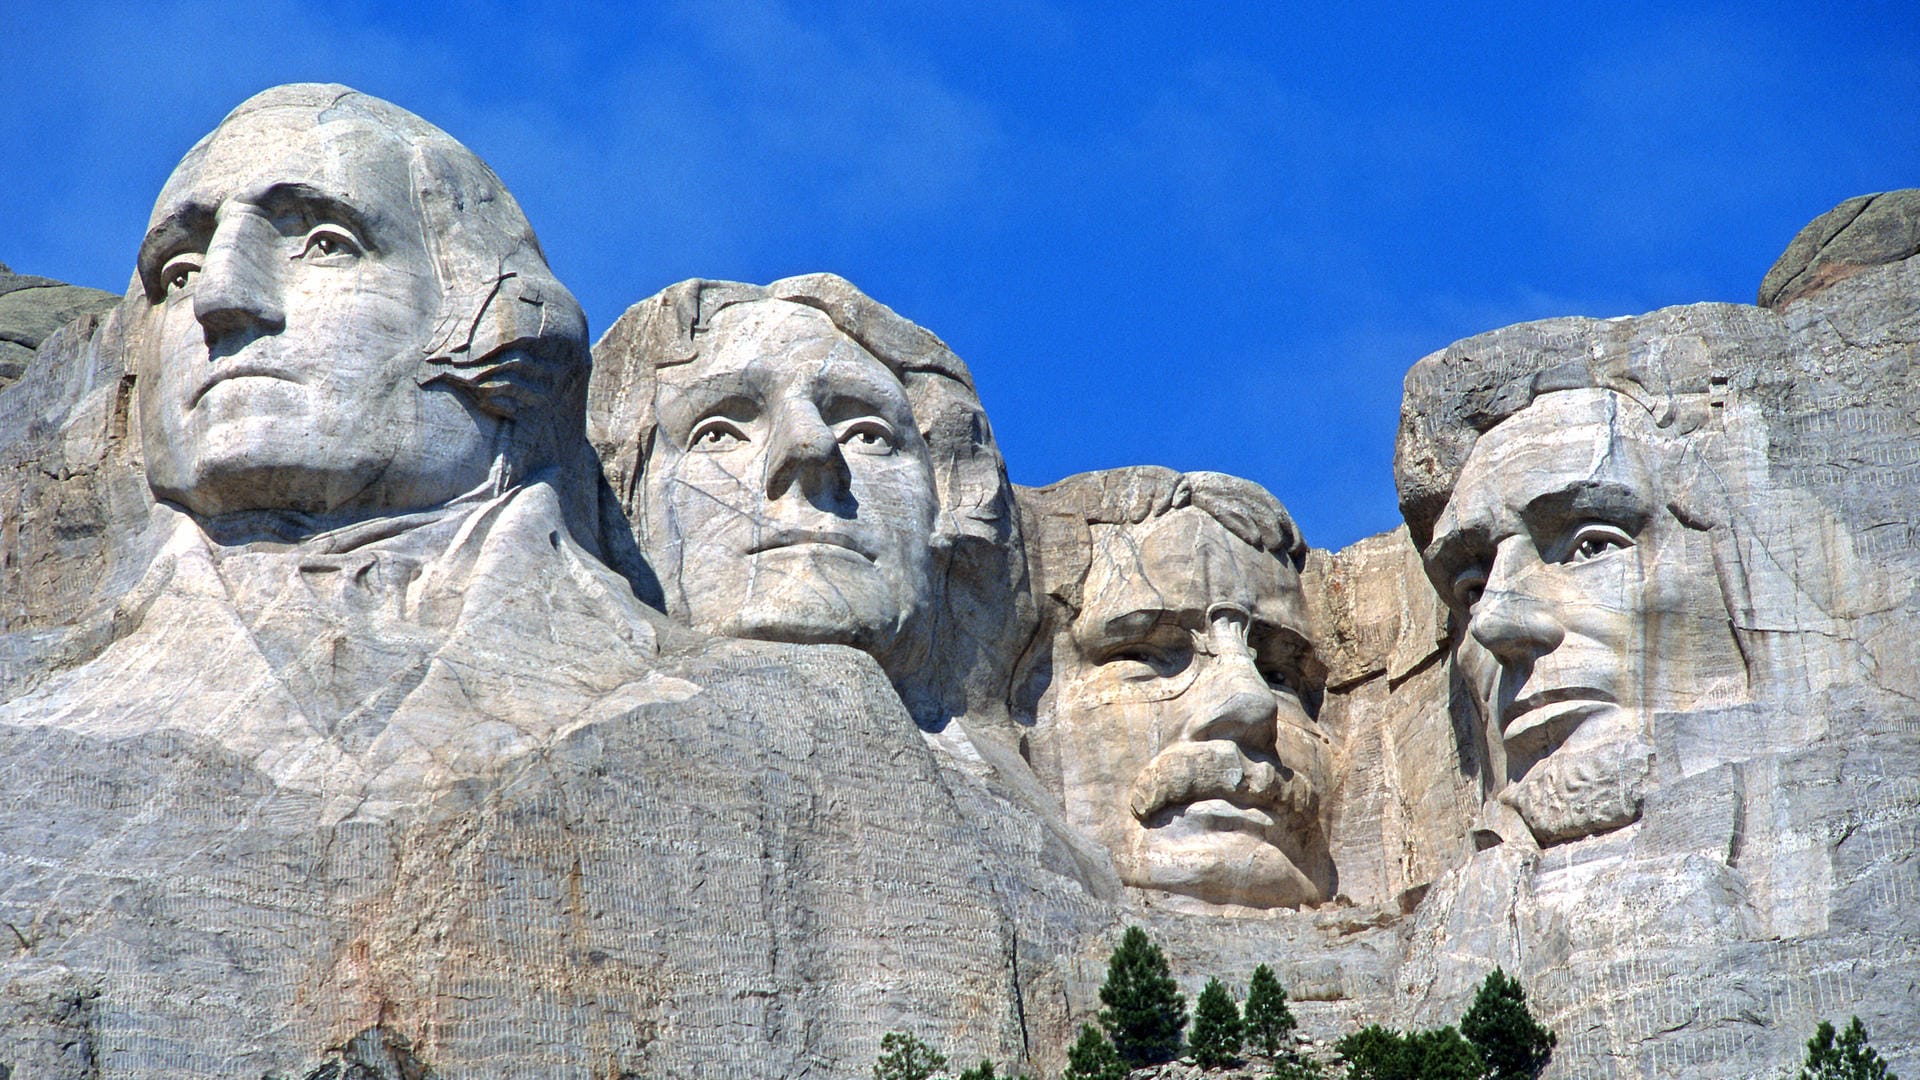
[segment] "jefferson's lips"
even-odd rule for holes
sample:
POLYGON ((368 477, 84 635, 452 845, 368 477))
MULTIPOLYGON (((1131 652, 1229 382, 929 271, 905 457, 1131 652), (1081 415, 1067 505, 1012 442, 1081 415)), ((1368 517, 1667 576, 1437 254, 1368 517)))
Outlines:
POLYGON ((856 537, 835 531, 794 528, 781 528, 765 534, 748 549, 747 554, 757 554, 772 550, 816 544, 842 548, 860 555, 871 561, 875 557, 856 537))
POLYGON ((1508 741, 1577 712, 1616 704, 1615 696, 1600 689, 1589 687, 1567 687, 1550 689, 1516 699, 1502 711, 1502 737, 1508 741))

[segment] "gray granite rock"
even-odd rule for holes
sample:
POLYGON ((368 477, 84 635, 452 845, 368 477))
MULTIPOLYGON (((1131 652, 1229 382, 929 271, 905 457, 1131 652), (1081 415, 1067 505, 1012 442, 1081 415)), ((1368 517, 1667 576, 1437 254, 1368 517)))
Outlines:
POLYGON ((0 390, 21 377, 34 352, 55 330, 82 316, 101 314, 118 302, 118 296, 101 290, 68 284, 44 277, 16 274, 0 263, 0 390))
MULTIPOLYGON (((1780 1074, 1819 1019, 1860 1014, 1899 1073, 1920 1069, 1920 714, 1916 584, 1920 582, 1920 261, 1911 257, 1909 192, 1854 201, 1808 228, 1769 276, 1763 306, 1695 305, 1622 320, 1545 320, 1470 338, 1418 363, 1408 379, 1397 470, 1407 527, 1336 552, 1307 551, 1273 498, 1233 478, 1138 468, 1015 495, 965 369, 935 336, 827 274, 755 286, 686 282, 642 303, 602 339, 589 376, 585 325, 497 176, 428 123, 342 86, 267 91, 191 152, 162 197, 131 294, 48 330, 0 404, 0 996, 0 1060, 15 1077, 788 1077, 864 1075, 886 1030, 910 1030, 953 1056, 1058 1072, 1126 922, 1149 927, 1186 992, 1272 965, 1318 1048, 1361 1025, 1453 1023, 1493 964, 1518 974, 1560 1040, 1551 1077, 1666 1078, 1780 1074), (878 622, 735 625, 690 600, 680 551, 727 534, 697 513, 647 516, 705 473, 655 444, 660 369, 696 362, 704 349, 774 378, 755 415, 807 404, 839 449, 802 430, 815 509, 842 478, 867 512, 904 505, 921 544, 842 592, 905 601, 878 622), (1285 824, 1259 839, 1192 829, 1176 859, 1140 858, 1132 796, 1143 775, 1147 820, 1192 794, 1285 824), (1191 686, 1168 693, 1150 655, 1117 608, 1094 635, 1080 616, 1145 588, 1190 645, 1191 686), (848 359, 893 413, 794 388, 848 359), (1098 791, 1129 796, 1120 812, 1090 813, 1098 791), (322 379, 322 360, 367 378, 322 379)), ((745 521, 777 517, 776 469, 757 460, 719 471, 745 521)), ((743 443, 769 433, 723 409, 743 443)))

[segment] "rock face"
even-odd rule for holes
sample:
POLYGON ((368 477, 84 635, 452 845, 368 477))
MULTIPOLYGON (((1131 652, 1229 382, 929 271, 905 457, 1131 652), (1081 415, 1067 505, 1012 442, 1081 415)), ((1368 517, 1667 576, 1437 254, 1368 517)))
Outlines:
POLYGON ((1147 925, 1188 993, 1272 965, 1310 1037, 1326 1042, 1367 1023, 1450 1024, 1495 963, 1520 976, 1559 1041, 1550 1077, 1717 1077, 1781 1072, 1819 1019, 1860 1014, 1898 1072, 1920 1068, 1920 724, 1916 724, 1920 295, 1912 192, 1854 200, 1809 226, 1767 278, 1762 306, 1695 305, 1624 320, 1549 320, 1483 334, 1419 361, 1408 376, 1397 469, 1406 527, 1335 553, 1308 549, 1277 499, 1244 480, 1141 466, 1015 490, 963 363, 936 337, 829 274, 758 285, 690 280, 635 305, 589 354, 584 321, 498 177, 430 123, 340 86, 286 86, 252 98, 188 154, 159 198, 130 295, 34 331, 31 358, 0 400, 0 1067, 24 1077, 802 1077, 864 1074, 887 1030, 909 1030, 954 1056, 1058 1073, 1124 924, 1147 925))
POLYGON ((0 264, 0 390, 19 379, 36 350, 53 332, 74 319, 91 314, 101 314, 118 302, 119 296, 101 290, 67 284, 47 278, 13 273, 5 264, 0 264))
MULTIPOLYGON (((1617 321, 1551 320, 1483 334, 1421 361, 1409 375, 1398 459, 1402 504, 1434 585, 1453 610, 1454 693, 1483 735, 1478 769, 1488 808, 1484 850, 1441 878, 1417 913, 1400 988, 1422 1002, 1417 1015, 1451 1016, 1490 961, 1521 973, 1584 1076, 1761 1075, 1785 1062, 1820 1017, 1858 1013, 1897 1057, 1911 1059, 1920 1022, 1908 985, 1920 955, 1912 895, 1920 814, 1913 680, 1916 560, 1911 493, 1920 476, 1918 265, 1834 222, 1864 215, 1857 204, 1816 225, 1820 254, 1799 243, 1781 263, 1839 267, 1772 292, 1779 310, 1700 304, 1617 321)), ((1906 196, 1884 196, 1874 206, 1911 207, 1906 196)))

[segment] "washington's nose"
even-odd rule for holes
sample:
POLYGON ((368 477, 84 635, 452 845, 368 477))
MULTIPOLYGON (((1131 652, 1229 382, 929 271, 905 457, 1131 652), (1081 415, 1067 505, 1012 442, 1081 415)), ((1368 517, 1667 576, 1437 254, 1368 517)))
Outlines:
POLYGON ((209 344, 240 332, 275 333, 283 329, 285 320, 276 265, 279 235, 271 224, 252 214, 238 214, 223 220, 211 239, 194 291, 194 313, 204 328, 209 344))
POLYGON ((1511 666, 1528 664, 1558 647, 1565 635, 1565 629, 1554 615, 1552 604, 1528 591, 1527 580, 1532 566, 1518 565, 1528 561, 1526 554, 1515 548, 1503 552, 1496 559, 1481 598, 1475 605, 1468 630, 1478 642, 1502 662, 1511 666))
POLYGON ((1276 697, 1256 663, 1252 649, 1248 645, 1244 626, 1226 618, 1215 620, 1213 630, 1213 655, 1209 671, 1202 675, 1201 692, 1188 727, 1188 737, 1197 740, 1222 739, 1235 742, 1250 752, 1265 753, 1271 750, 1277 713, 1276 697))
POLYGON ((779 405, 772 425, 767 463, 766 494, 769 499, 776 499, 797 486, 803 496, 811 497, 826 492, 843 490, 846 484, 845 469, 834 434, 810 400, 790 400, 779 405))

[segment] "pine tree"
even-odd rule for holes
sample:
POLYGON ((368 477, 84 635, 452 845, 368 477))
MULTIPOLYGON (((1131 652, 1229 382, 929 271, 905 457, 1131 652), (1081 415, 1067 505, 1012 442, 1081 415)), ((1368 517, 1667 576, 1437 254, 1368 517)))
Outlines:
POLYGON ((957 1080, 999 1080, 994 1063, 990 1060, 983 1058, 977 1066, 961 1073, 957 1080))
POLYGON ((1347 1080, 1421 1080, 1415 1071, 1416 1062, 1411 1059, 1406 1038, 1396 1031, 1374 1024, 1343 1037, 1335 1045, 1335 1050, 1347 1063, 1347 1080))
POLYGON ((1106 980, 1099 992, 1104 1007, 1098 1017, 1120 1058, 1132 1067, 1171 1060, 1178 1055, 1186 1019, 1185 999, 1178 991, 1163 953, 1138 925, 1126 929, 1121 942, 1110 958, 1106 980))
POLYGON ((1062 1080, 1126 1080, 1128 1070, 1118 1055, 1112 1043, 1100 1029, 1085 1023, 1075 1044, 1069 1051, 1067 1068, 1062 1076, 1062 1080))
POLYGON ((926 1080, 947 1067, 947 1058, 913 1035, 902 1032, 891 1032, 883 1036, 881 1047, 882 1052, 872 1069, 873 1080, 926 1080))
POLYGON ((1232 996, 1218 978, 1211 978, 1196 1001, 1189 1046, 1194 1061, 1203 1069, 1223 1068, 1236 1062, 1242 1045, 1242 1019, 1232 996))
POLYGON ((1869 1044, 1866 1031, 1858 1017, 1854 1016, 1836 1042, 1834 1025, 1824 1020, 1818 1024, 1814 1038, 1807 1043, 1808 1053, 1799 1076, 1801 1080, 1898 1080, 1888 1069, 1887 1064, 1869 1044))
POLYGON ((1256 1051, 1271 1058, 1278 1057, 1290 1048, 1290 1040, 1297 1023, 1287 1003, 1286 991, 1269 967, 1263 963, 1254 970, 1249 985, 1244 1011, 1243 1027, 1247 1043, 1256 1051))
POLYGON ((1549 1062, 1557 1039, 1553 1033, 1538 1023, 1527 1008, 1525 994, 1519 982, 1497 967, 1481 984, 1473 1002, 1461 1020, 1460 1031, 1478 1052, 1485 1064, 1487 1080, 1536 1080, 1549 1062))
POLYGON ((1454 1028, 1448 1025, 1440 1029, 1409 1034, 1406 1038, 1407 1058, 1419 1080, 1481 1080, 1489 1075, 1478 1050, 1454 1028))
POLYGON ((1318 1061, 1290 1049, 1275 1060, 1268 1080, 1326 1080, 1326 1070, 1318 1061))

